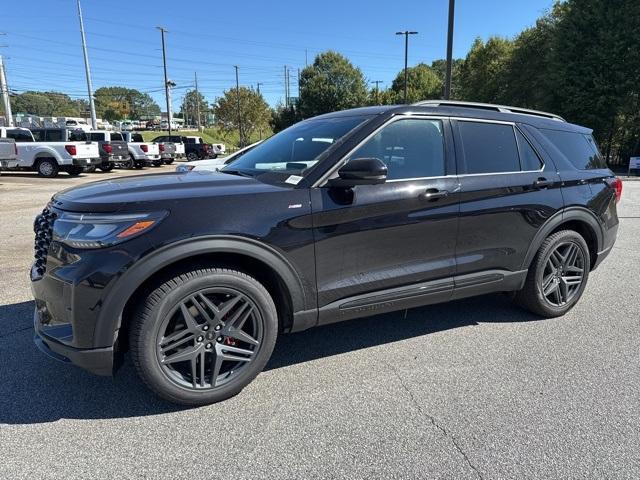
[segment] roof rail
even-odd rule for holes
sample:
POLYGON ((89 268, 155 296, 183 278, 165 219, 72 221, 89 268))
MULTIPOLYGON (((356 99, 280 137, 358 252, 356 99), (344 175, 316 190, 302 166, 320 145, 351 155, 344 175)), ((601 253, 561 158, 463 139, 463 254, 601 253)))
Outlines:
POLYGON ((445 100, 426 100, 412 104, 418 106, 429 106, 436 107, 441 106, 467 108, 471 108, 507 113, 530 115, 537 116, 559 121, 566 122, 565 119, 558 115, 546 112, 510 106, 483 103, 445 100))

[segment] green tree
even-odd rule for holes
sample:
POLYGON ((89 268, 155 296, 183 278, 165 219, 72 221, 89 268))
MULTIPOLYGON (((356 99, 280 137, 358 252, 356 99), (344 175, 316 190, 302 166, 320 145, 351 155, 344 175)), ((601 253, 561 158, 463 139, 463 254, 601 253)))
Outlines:
MULTIPOLYGON (((452 59, 452 70, 451 93, 451 99, 459 99, 460 69, 464 61, 463 59, 452 59)), ((439 59, 433 61, 430 68, 435 72, 443 86, 442 90, 444 93, 444 86, 446 74, 446 59, 439 59)))
POLYGON ((116 86, 110 87, 101 87, 94 92, 96 111, 97 116, 109 120, 119 120, 124 118, 139 119, 141 118, 146 119, 156 116, 160 114, 160 108, 156 102, 147 94, 134 89, 116 86))
POLYGON ((240 87, 239 92, 234 88, 223 92, 223 94, 214 105, 214 112, 216 125, 225 132, 239 131, 240 142, 240 146, 246 145, 254 133, 259 132, 268 132, 271 119, 271 109, 264 99, 261 94, 252 89, 244 87, 240 87), (238 97, 240 100, 240 112, 238 112, 238 97), (240 130, 239 117, 241 120, 241 132, 240 130))
MULTIPOLYGON (((407 69, 407 103, 414 103, 418 101, 437 98, 441 98, 442 94, 442 81, 434 69, 423 63, 421 63, 407 69)), ((404 103, 404 70, 401 70, 392 83, 391 90, 395 95, 395 103, 404 103)))
POLYGON ((207 115, 209 111, 209 105, 202 94, 194 90, 189 90, 185 95, 181 108, 180 113, 187 123, 197 125, 206 123, 207 115), (200 117, 199 122, 197 118, 198 111, 199 111, 200 117))
POLYGON ((272 116, 270 124, 274 133, 281 131, 301 120, 297 109, 293 106, 286 107, 280 104, 276 108, 272 110, 272 116))
POLYGON ((506 88, 507 68, 513 49, 513 42, 507 39, 492 36, 485 44, 480 38, 476 39, 460 68, 459 89, 460 98, 469 101, 500 103, 504 101, 506 88))
POLYGON ((328 51, 317 55, 313 63, 302 70, 300 80, 300 97, 298 106, 301 117, 306 118, 329 112, 357 107, 365 105, 367 100, 367 86, 363 75, 359 68, 353 66, 350 61, 335 51, 328 51))
POLYGON ((11 98, 13 114, 18 113, 30 114, 40 116, 73 116, 77 117, 85 114, 87 102, 80 100, 71 99, 68 95, 57 92, 46 92, 29 91, 16 95, 11 98))

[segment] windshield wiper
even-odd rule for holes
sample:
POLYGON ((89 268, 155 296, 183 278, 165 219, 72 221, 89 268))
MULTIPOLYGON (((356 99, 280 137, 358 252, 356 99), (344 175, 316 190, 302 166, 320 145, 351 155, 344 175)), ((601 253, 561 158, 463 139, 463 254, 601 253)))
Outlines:
POLYGON ((232 175, 236 175, 244 177, 253 178, 253 175, 250 174, 244 171, 239 170, 235 169, 222 169, 218 171, 221 173, 227 173, 232 175))

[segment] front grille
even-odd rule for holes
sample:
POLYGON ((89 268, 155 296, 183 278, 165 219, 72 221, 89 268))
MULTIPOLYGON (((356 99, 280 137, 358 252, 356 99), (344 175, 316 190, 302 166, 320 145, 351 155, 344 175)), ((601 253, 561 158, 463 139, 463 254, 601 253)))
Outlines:
POLYGON ((34 251, 35 260, 33 269, 34 269, 38 276, 42 276, 46 270, 46 263, 49 247, 52 239, 53 225, 56 215, 55 213, 47 207, 43 210, 41 214, 37 215, 34 221, 34 228, 35 236, 34 251))

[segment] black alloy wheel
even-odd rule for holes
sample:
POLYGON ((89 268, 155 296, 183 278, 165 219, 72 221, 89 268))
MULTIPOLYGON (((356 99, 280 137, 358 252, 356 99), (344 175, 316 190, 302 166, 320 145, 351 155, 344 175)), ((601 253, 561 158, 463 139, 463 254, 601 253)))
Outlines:
POLYGON ((561 307, 571 301, 579 291, 584 278, 585 266, 585 259, 581 249, 576 243, 569 241, 557 245, 552 251, 547 260, 543 274, 540 280, 540 287, 544 296, 550 304, 556 307, 561 307))

